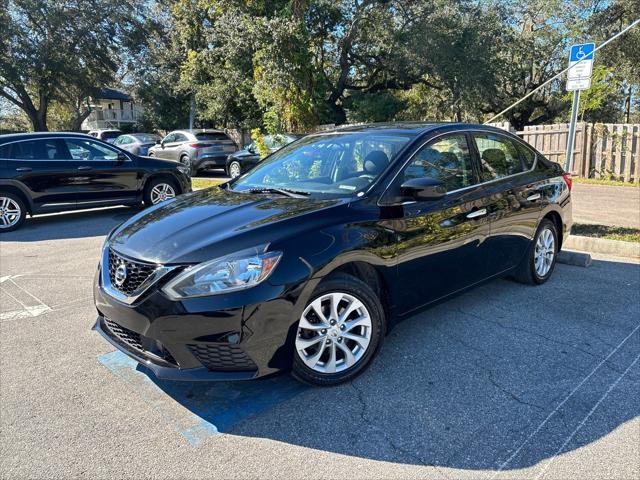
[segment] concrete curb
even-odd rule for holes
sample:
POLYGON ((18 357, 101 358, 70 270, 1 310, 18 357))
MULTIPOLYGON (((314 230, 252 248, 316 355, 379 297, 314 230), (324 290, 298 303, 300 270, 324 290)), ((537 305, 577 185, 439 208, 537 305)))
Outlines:
POLYGON ((563 249, 585 251, 593 253, 608 254, 618 256, 631 257, 640 258, 640 244, 638 243, 592 237, 570 235, 563 243, 563 249))
POLYGON ((590 254, 581 252, 561 250, 558 255, 557 260, 558 264, 559 263, 582 267, 589 267, 592 263, 592 259, 590 254))

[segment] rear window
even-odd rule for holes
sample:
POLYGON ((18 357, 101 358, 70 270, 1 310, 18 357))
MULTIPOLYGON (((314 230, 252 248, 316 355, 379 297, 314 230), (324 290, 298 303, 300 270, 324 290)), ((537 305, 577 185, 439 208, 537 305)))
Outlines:
POLYGON ((5 145, 0 148, 0 158, 22 160, 32 160, 39 159, 41 155, 40 154, 38 141, 22 141, 5 145))
POLYGON ((194 135, 199 140, 206 141, 213 140, 224 141, 228 141, 232 140, 224 133, 220 132, 201 132, 194 135))
POLYGON ((120 137, 118 136, 122 135, 122 132, 116 131, 112 131, 114 132, 103 132, 102 135, 102 139, 110 139, 120 137))

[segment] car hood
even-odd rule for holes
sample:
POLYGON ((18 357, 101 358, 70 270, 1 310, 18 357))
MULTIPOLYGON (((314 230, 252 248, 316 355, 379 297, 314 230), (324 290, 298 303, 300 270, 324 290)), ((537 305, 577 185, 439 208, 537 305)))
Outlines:
POLYGON ((119 253, 134 259, 164 264, 198 263, 247 248, 274 242, 281 238, 321 227, 321 218, 326 220, 331 215, 319 215, 314 217, 313 213, 348 203, 345 199, 321 199, 299 198, 230 192, 218 187, 183 195, 172 201, 147 209, 125 222, 112 233, 109 240, 110 246, 119 253))

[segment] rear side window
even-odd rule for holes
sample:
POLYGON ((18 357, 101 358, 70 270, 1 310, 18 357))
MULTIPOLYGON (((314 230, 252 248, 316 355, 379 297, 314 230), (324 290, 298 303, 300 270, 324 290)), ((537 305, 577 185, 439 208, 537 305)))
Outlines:
POLYGON ((33 160, 42 159, 39 149, 39 142, 34 140, 35 141, 22 141, 8 144, 3 146, 0 155, 2 158, 19 160, 33 160))
POLYGON ((473 134, 481 161, 482 169, 481 175, 483 181, 488 181, 502 178, 522 172, 525 170, 519 151, 514 142, 508 138, 495 134, 473 134))
POLYGON ((231 139, 227 135, 221 132, 201 132, 195 134, 196 140, 207 141, 215 140, 220 141, 228 141, 231 139))
POLYGON ((535 163, 536 158, 537 154, 530 148, 526 146, 521 144, 517 144, 519 150, 523 161, 527 170, 532 169, 535 163))

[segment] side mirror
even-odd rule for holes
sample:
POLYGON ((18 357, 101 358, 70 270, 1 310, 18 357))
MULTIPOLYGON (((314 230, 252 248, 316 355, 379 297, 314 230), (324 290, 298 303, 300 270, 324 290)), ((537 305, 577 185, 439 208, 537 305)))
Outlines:
POLYGON ((160 139, 156 139, 155 142, 156 145, 161 145, 161 143, 162 143, 160 139))
POLYGON ((124 163, 127 159, 128 157, 123 153, 118 153, 117 158, 117 162, 120 163, 124 163))
POLYGON ((419 201, 430 201, 442 199, 447 193, 446 187, 442 181, 436 179, 425 177, 427 178, 416 178, 405 181, 401 186, 401 191, 402 195, 411 197, 419 201))

